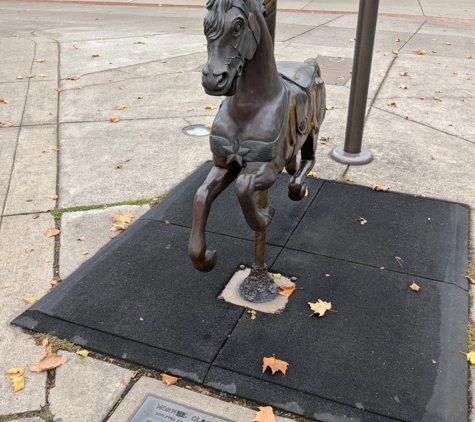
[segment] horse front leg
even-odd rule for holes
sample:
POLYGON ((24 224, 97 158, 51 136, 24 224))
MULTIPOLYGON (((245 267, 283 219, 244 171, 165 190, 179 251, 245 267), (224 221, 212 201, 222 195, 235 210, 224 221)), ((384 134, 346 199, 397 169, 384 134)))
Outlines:
MULTIPOLYGON (((254 196, 256 185, 267 185, 264 180, 258 180, 258 174, 251 172, 245 172, 240 175, 237 180, 235 186, 237 196, 243 213, 247 223, 253 231, 263 231, 272 221, 275 210, 271 205, 267 205, 266 207, 261 209, 257 208, 254 196)), ((266 176, 271 177, 268 173, 266 176)))
POLYGON ((305 181, 309 172, 312 170, 315 164, 315 155, 318 135, 317 130, 313 129, 309 134, 301 149, 301 157, 302 157, 297 170, 291 179, 288 185, 288 194, 289 198, 295 201, 301 200, 305 195, 307 188, 305 181))
POLYGON ((241 169, 229 169, 213 166, 208 175, 205 181, 196 192, 194 200, 193 223, 191 235, 189 242, 188 249, 189 255, 195 268, 204 272, 209 272, 214 268, 217 262, 217 255, 216 251, 207 250, 205 234, 206 226, 212 203, 216 198, 229 184, 233 182, 239 173, 241 169))

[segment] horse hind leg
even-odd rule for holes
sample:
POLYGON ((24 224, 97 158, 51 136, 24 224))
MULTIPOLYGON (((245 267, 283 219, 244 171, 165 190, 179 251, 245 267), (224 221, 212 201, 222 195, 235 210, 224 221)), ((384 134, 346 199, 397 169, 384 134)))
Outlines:
POLYGON ((307 189, 305 181, 308 173, 311 171, 315 163, 315 156, 317 137, 317 130, 312 129, 303 145, 301 149, 301 160, 297 170, 291 179, 288 185, 288 194, 289 198, 295 201, 300 201, 305 196, 307 189))

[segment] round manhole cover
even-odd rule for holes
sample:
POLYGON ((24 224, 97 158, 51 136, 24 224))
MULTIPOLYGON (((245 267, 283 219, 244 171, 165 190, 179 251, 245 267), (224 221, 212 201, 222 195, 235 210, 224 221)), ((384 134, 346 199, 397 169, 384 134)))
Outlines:
POLYGON ((210 130, 204 125, 189 125, 191 126, 187 126, 182 129, 183 133, 189 136, 207 136, 210 134, 210 130))

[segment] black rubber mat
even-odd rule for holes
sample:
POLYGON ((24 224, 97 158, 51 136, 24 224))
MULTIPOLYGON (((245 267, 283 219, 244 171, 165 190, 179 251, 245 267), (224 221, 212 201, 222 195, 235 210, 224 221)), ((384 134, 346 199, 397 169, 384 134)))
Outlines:
POLYGON ((218 251, 218 265, 212 272, 203 274, 193 268, 187 254, 194 193, 211 166, 206 164, 179 186, 164 200, 77 270, 47 295, 14 320, 14 324, 67 339, 81 346, 201 383, 205 385, 321 421, 467 421, 467 362, 459 351, 467 348, 466 336, 468 304, 467 281, 464 276, 468 253, 469 208, 465 205, 389 192, 376 192, 366 187, 309 179, 309 196, 296 203, 287 198, 288 175, 280 175, 269 194, 277 213, 268 233, 267 262, 273 271, 298 276, 298 287, 281 315, 259 313, 253 321, 245 309, 216 298, 240 264, 251 264, 253 257, 253 233, 247 227, 231 186, 215 202, 209 222, 208 245, 218 251), (289 363, 287 374, 262 372, 262 358, 273 354, 289 363), (327 312, 323 317, 313 316, 307 302, 330 301, 335 312, 327 312), (414 282, 420 286, 418 293, 408 288, 414 282))

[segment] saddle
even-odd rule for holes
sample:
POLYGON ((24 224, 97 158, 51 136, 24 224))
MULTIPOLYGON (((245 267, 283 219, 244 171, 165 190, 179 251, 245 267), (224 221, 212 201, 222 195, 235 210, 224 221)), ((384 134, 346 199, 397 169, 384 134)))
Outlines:
POLYGON ((276 63, 280 77, 286 81, 290 82, 289 87, 294 94, 296 105, 298 128, 298 132, 301 134, 305 134, 307 130, 307 126, 311 108, 310 93, 311 86, 315 80, 316 76, 320 76, 318 65, 315 59, 309 58, 304 63, 300 62, 282 61, 276 63))

